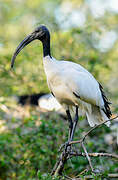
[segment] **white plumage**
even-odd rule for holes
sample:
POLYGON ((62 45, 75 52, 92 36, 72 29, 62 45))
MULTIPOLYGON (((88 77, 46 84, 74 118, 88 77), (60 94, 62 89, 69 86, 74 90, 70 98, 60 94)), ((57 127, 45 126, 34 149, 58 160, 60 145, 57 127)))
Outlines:
MULTIPOLYGON (((105 110, 104 100, 103 99, 99 84, 93 76, 84 68, 80 65, 72 62, 66 61, 58 61, 53 58, 54 57, 47 56, 43 58, 44 69, 47 78, 47 82, 50 90, 51 91, 62 106, 67 109, 72 107, 70 106, 73 106, 78 105, 79 109, 85 114, 86 114, 89 124, 93 127, 93 126, 102 122, 108 120, 108 118, 104 112, 103 109, 105 110)), ((107 122, 108 127, 110 124, 110 122, 107 122)))

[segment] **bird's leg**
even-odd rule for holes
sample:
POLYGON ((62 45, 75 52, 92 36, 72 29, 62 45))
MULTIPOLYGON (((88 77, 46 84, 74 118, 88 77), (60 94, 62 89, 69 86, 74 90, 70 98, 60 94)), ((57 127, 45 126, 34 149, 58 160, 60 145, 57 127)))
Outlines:
POLYGON ((76 106, 76 111, 74 120, 73 122, 70 114, 70 112, 68 109, 66 112, 68 117, 69 125, 69 134, 68 141, 65 145, 65 150, 68 148, 69 152, 71 150, 71 146, 69 144, 73 139, 74 135, 78 120, 78 106, 76 106), (69 148, 67 147, 69 146, 69 148))
POLYGON ((70 143, 73 139, 74 135, 77 124, 78 120, 78 106, 76 106, 76 112, 73 124, 73 126, 71 134, 69 141, 70 143))
POLYGON ((71 116, 69 109, 67 109, 66 112, 69 124, 69 132, 68 141, 66 143, 62 144, 60 148, 59 149, 60 152, 64 146, 65 147, 65 151, 66 151, 68 146, 69 146, 69 144, 71 137, 73 126, 73 124, 71 116))
POLYGON ((73 127, 73 124, 71 116, 69 109, 67 111, 66 109, 67 118, 68 116, 69 128, 69 132, 68 141, 70 141, 73 127))

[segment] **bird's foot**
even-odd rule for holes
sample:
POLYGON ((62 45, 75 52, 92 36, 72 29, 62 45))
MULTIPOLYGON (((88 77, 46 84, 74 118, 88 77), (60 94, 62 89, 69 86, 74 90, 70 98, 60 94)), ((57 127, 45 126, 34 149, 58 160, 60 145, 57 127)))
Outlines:
POLYGON ((59 151, 60 153, 62 150, 63 148, 65 152, 70 152, 71 150, 71 148, 70 141, 68 141, 66 142, 60 146, 59 151))

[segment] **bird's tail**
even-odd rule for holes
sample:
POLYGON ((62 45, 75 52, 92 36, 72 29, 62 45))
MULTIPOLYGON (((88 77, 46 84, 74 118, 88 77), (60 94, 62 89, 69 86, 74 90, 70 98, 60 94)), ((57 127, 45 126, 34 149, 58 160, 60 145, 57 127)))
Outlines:
MULTIPOLYGON (((88 110, 86 111, 86 115, 90 126, 93 127, 96 125, 100 124, 100 123, 104 122, 109 119, 102 109, 100 109, 100 107, 92 105, 91 104, 91 108, 90 105, 88 109, 87 107, 88 110)), ((110 125, 110 121, 106 122, 108 123, 104 123, 109 127, 110 125)))

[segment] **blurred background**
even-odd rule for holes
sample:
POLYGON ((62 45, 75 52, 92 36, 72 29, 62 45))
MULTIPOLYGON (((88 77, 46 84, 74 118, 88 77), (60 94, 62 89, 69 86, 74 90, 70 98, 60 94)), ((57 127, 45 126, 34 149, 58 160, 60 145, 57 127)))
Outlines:
MULTIPOLYGON (((108 98, 112 103, 111 108, 114 116, 117 114, 118 106, 118 4, 117 0, 55 0, 34 0, 0 0, 0 179, 18 179, 18 180, 48 179, 48 173, 50 173, 56 161, 59 146, 66 141, 68 132, 68 124, 65 120, 65 115, 60 108, 56 108, 52 113, 45 108, 40 106, 40 98, 44 94, 49 93, 43 68, 42 61, 43 56, 41 42, 35 41, 26 47, 18 56, 16 60, 14 70, 10 71, 10 61, 15 49, 24 37, 33 31, 35 27, 41 24, 45 24, 49 29, 51 33, 51 46, 52 56, 59 60, 63 59, 79 63, 89 70, 103 86, 108 98), (31 104, 31 96, 36 97, 36 102, 31 104)), ((91 133, 87 140, 87 147, 89 152, 101 152, 118 153, 117 138, 117 128, 118 122, 116 119, 112 124, 110 128, 104 126, 91 133)), ((88 163, 84 157, 71 159, 65 167, 65 172, 72 177, 79 175, 84 170, 88 167, 88 163)), ((104 170, 105 174, 118 172, 118 161, 101 157, 92 159, 95 167, 104 170)), ((75 139, 79 139, 90 128, 84 117, 81 117, 75 139)), ((77 144, 76 148, 80 151, 82 151, 81 147, 77 144)), ((45 98, 43 105, 47 103, 45 98)), ((49 107, 53 104, 51 100, 51 105, 46 105, 49 107)))

